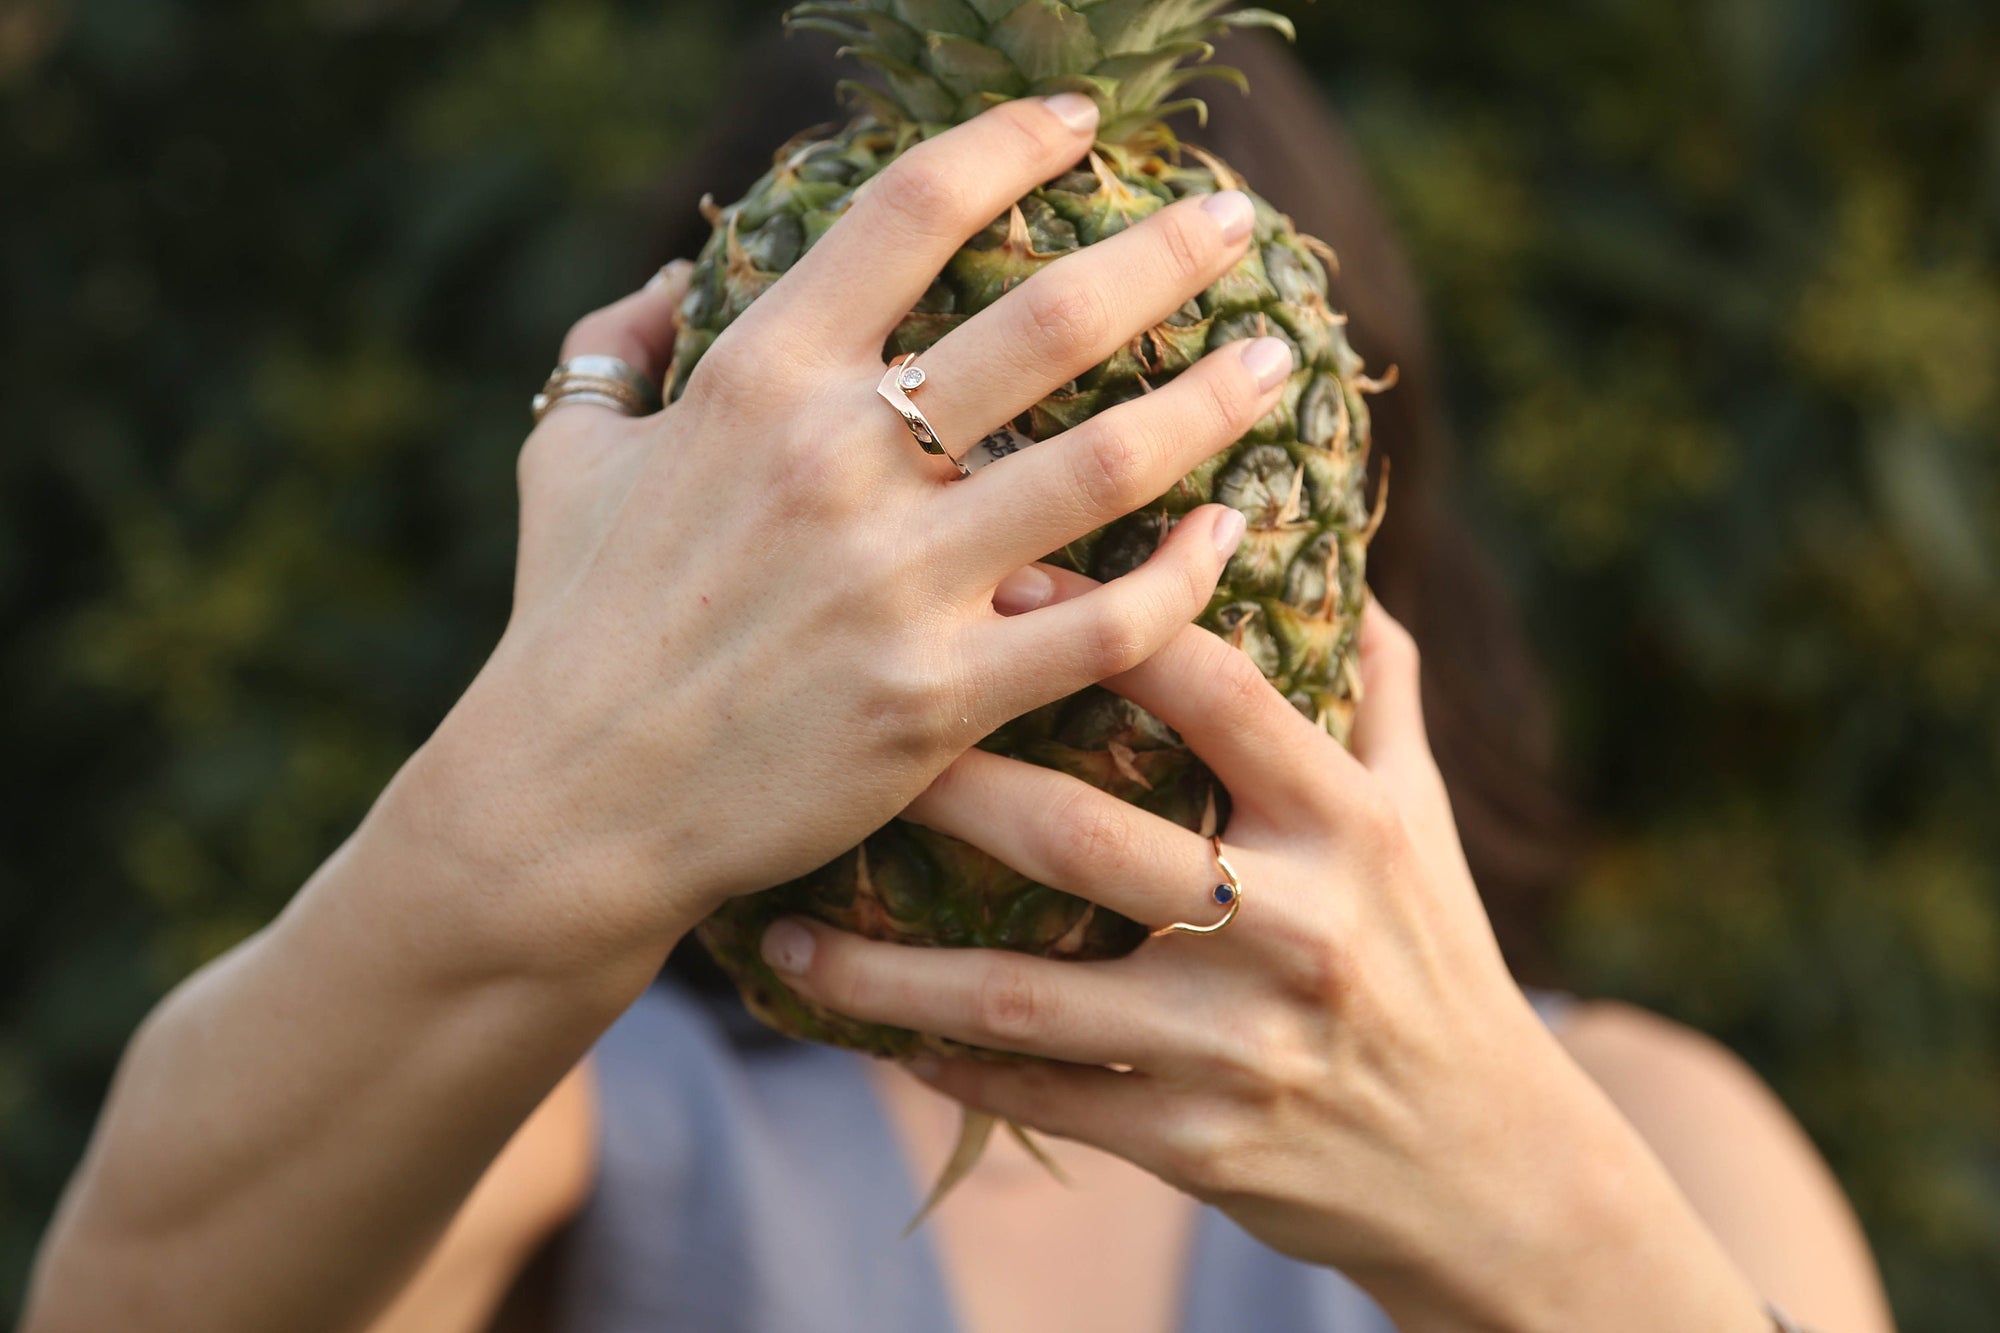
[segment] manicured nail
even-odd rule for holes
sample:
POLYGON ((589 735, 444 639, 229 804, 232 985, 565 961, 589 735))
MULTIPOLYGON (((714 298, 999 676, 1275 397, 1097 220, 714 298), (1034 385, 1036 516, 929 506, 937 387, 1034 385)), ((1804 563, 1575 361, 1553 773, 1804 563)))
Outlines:
POLYGON ((1260 390, 1267 393, 1282 383, 1293 371, 1293 358, 1290 346, 1281 339, 1264 337, 1249 342, 1241 354, 1244 366, 1253 376, 1260 390))
POLYGON ((995 609, 1006 615, 1018 614, 1039 608, 1050 600, 1055 590, 1054 581, 1048 573, 1034 566, 1027 566, 1009 575, 996 587, 993 598, 995 609))
POLYGON ((1254 223, 1254 207, 1246 194, 1236 190, 1229 190, 1207 196, 1200 205, 1218 224, 1226 241, 1233 244, 1241 241, 1249 235, 1254 223))
POLYGON ((1093 129, 1099 121, 1098 107, 1092 98, 1081 93, 1065 92, 1049 96, 1043 99, 1044 106, 1074 132, 1080 133, 1093 129))
POLYGON ((1247 520, 1243 513, 1231 508, 1218 518, 1212 531, 1212 537, 1216 550, 1226 562, 1240 546, 1246 532, 1247 520))
POLYGON ((770 926, 764 934, 761 947, 762 956, 768 965, 780 972, 795 975, 802 974, 810 964, 815 946, 814 937, 806 928, 792 920, 779 920, 770 926))

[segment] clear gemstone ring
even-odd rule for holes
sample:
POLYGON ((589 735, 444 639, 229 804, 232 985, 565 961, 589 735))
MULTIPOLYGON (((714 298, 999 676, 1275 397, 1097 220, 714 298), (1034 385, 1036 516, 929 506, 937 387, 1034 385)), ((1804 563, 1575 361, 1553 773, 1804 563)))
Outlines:
POLYGON ((1209 839, 1213 860, 1224 877, 1224 882, 1214 885, 1211 894, 1213 901, 1227 909, 1221 919, 1210 925, 1198 926, 1190 923, 1178 922, 1150 932, 1148 939, 1176 933, 1199 935, 1212 934, 1224 928, 1236 917, 1243 898, 1243 887, 1239 876, 1224 855, 1219 835, 1210 834, 1209 839))
POLYGON ((962 476, 969 475, 971 468, 944 448, 935 430, 909 395, 922 387, 927 378, 923 368, 914 365, 915 352, 887 368, 877 388, 878 394, 893 407, 904 420, 913 437, 926 453, 949 458, 962 476))

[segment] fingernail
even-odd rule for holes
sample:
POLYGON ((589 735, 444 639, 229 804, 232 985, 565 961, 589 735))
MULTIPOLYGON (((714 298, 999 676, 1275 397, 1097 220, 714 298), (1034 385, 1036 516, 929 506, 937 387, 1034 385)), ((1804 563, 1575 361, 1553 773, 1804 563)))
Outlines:
POLYGON ((929 1055, 920 1055, 905 1061, 905 1068, 912 1074, 920 1079, 929 1080, 935 1079, 941 1071, 941 1062, 937 1057, 929 1055))
POLYGON ((1216 549, 1224 560, 1230 559, 1240 545, 1247 529, 1247 520, 1243 513, 1232 508, 1226 511, 1216 522, 1212 531, 1212 537, 1216 549))
POLYGON ((685 259, 677 259, 664 266, 653 275, 645 285, 644 290, 651 291, 656 290, 681 277, 692 269, 692 263, 685 259))
POLYGON ((1254 221, 1254 207, 1246 194, 1236 190, 1229 190, 1207 196, 1200 205, 1219 225, 1225 240, 1233 244, 1242 240, 1250 234, 1254 221))
POLYGON ((1261 391, 1268 392, 1277 387, 1291 374, 1293 367, 1292 351, 1288 344, 1278 338, 1264 337, 1250 342, 1242 353, 1243 365, 1250 371, 1261 391))
POLYGON ((1041 607, 1052 598, 1055 588, 1054 581, 1049 574, 1035 566, 1027 566, 1009 575, 996 587, 993 598, 994 607, 1003 614, 1018 614, 1041 607))
POLYGON ((1043 98, 1044 106, 1074 132, 1080 133, 1093 129, 1100 119, 1097 104, 1088 95, 1072 92, 1063 92, 1043 98))
POLYGON ((769 927, 763 936, 761 951, 765 962, 777 971, 793 975, 802 974, 810 964, 815 946, 814 936, 805 927, 792 920, 780 920, 769 927))

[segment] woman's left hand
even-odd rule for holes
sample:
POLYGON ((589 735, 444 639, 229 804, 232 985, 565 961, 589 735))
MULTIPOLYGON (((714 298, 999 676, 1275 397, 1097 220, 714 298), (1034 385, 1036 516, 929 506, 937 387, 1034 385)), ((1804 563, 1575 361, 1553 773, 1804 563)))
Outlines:
MULTIPOLYGON (((1212 936, 1165 935, 1118 960, 1078 963, 1005 952, 906 948, 799 921, 814 943, 794 988, 835 1010, 1052 1062, 945 1061, 917 1072, 964 1104, 1117 1154, 1224 1212, 1266 1244, 1298 1259, 1338 1268, 1366 1288, 1407 1327, 1583 1327, 1569 1318, 1631 1297, 1632 1268, 1604 1255, 1667 1257, 1678 1292, 1659 1327, 1755 1330, 1756 1302, 1640 1139, 1554 1039, 1508 973, 1469 872, 1421 716, 1416 649, 1404 629, 1371 604, 1361 630, 1362 699, 1350 753, 1278 695, 1243 652, 1193 626, 1141 667, 1104 683, 1173 726, 1230 791, 1224 852, 1245 886, 1237 918, 1212 936)), ((1149 926, 1217 920, 1217 872, 1207 839, 1063 774, 975 749, 962 755, 903 816, 969 842, 1036 880, 1100 903, 1149 926)), ((1091 586, 1078 576, 1047 570, 1064 598, 1091 586)), ((774 967, 786 958, 775 933, 765 943, 774 967)), ((1619 1327, 1652 1327, 1621 1307, 1619 1327)))

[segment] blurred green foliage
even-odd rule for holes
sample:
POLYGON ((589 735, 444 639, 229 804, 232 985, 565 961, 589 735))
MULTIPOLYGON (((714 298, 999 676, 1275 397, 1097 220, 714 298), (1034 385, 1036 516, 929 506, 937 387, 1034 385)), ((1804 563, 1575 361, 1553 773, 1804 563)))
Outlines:
MULTIPOLYGON (((1912 1333, 1972 1333, 2000 1309, 2000 95, 2000 14, 1985 0, 1439 0, 1393 7, 1329 0, 1299 13, 1302 49, 1364 145, 1426 286, 1467 448, 1461 496, 1504 565, 1558 686, 1571 771, 1602 839, 1564 919, 1563 949, 1582 991, 1627 996, 1713 1031, 1750 1059, 1806 1122, 1855 1197, 1912 1333)), ((511 464, 531 390, 569 318, 636 285, 651 268, 642 190, 691 143, 737 43, 771 6, 666 0, 306 0, 17 0, 0 11, 0 328, 0 718, 0 1310, 8 1309, 124 1039, 162 989, 272 916, 467 681, 504 619, 511 543, 511 464)))
POLYGON ((1509 572, 1558 689, 1569 764, 1601 841, 1564 920, 1563 953, 1581 991, 1630 997, 1715 1033, 1753 1062, 1806 1123, 1857 1200, 1906 1330, 1990 1330, 2000 1309, 2000 8, 1967 0, 1527 0, 1514 4, 1325 5, 1308 12, 1304 39, 1368 153, 1425 285, 1469 452, 1465 498, 1509 572))

